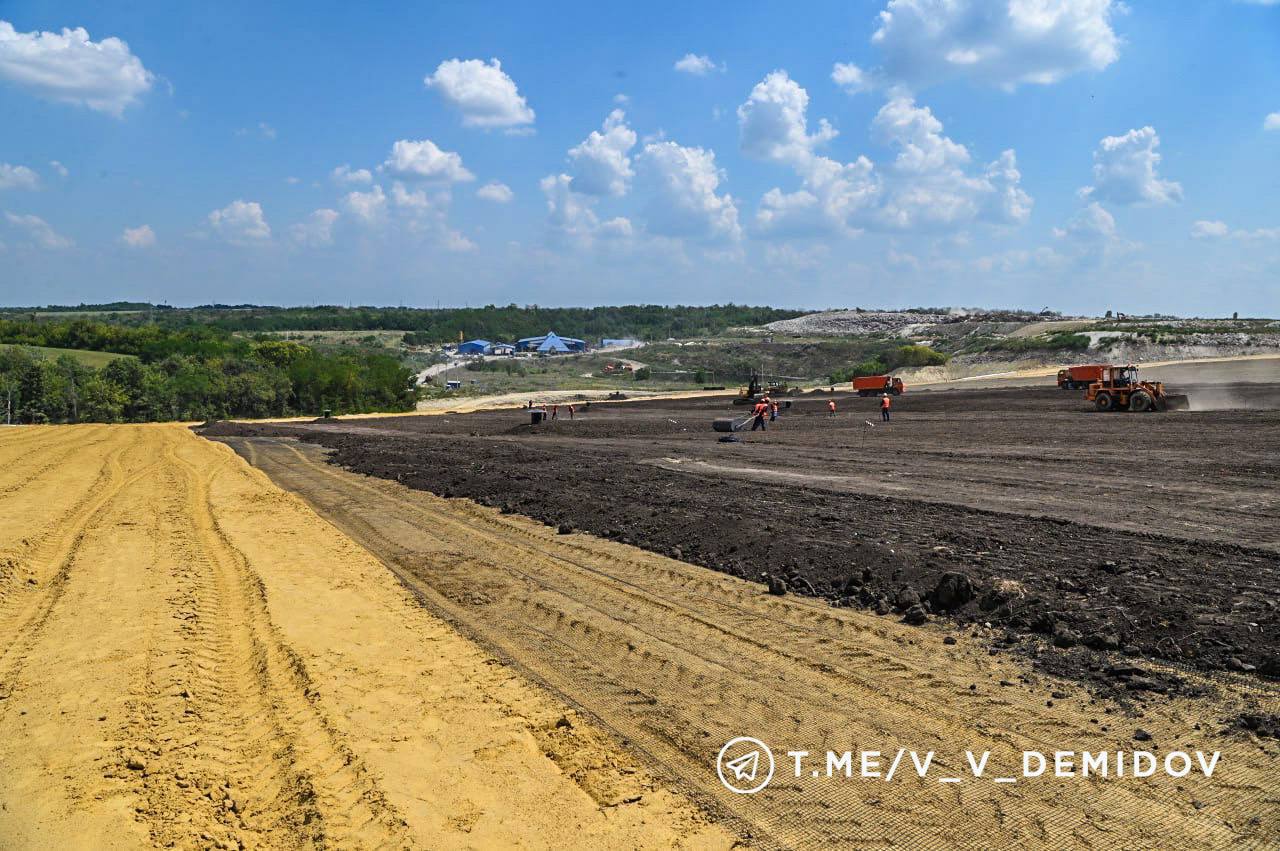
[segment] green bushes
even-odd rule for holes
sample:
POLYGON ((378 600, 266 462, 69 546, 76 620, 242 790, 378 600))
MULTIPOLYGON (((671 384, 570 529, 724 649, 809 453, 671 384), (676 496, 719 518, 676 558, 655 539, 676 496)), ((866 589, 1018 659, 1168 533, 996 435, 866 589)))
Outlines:
POLYGON ((920 344, 888 345, 881 348, 877 353, 862 361, 851 366, 834 370, 829 377, 832 383, 842 383, 859 376, 886 374, 900 368, 942 365, 948 362, 950 355, 920 344))
POLYGON ((1046 334, 1027 337, 1009 337, 1003 338, 983 337, 970 341, 965 347, 966 352, 1004 352, 1017 353, 1041 351, 1084 351, 1090 347, 1090 339, 1088 335, 1064 331, 1057 331, 1046 334))
POLYGON ((66 355, 51 360, 21 347, 0 348, 0 401, 9 405, 15 422, 131 422, 317 414, 327 408, 340 413, 411 410, 418 397, 411 372, 390 355, 365 352, 328 354, 291 341, 250 341, 213 329, 195 328, 172 331, 150 326, 127 328, 77 320, 70 322, 24 323, 0 322, 0 342, 73 348, 113 346, 104 350, 138 355, 113 361, 96 370, 66 355))

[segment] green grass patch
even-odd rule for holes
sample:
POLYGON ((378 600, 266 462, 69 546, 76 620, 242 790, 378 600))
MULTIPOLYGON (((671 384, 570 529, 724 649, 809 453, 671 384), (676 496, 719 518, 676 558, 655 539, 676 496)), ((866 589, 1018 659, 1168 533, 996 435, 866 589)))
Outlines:
POLYGON ((116 353, 40 346, 18 346, 0 343, 0 348, 22 348, 42 358, 54 360, 63 355, 68 355, 84 366, 96 369, 100 368, 117 359, 126 358, 133 359, 133 355, 120 354, 116 353))

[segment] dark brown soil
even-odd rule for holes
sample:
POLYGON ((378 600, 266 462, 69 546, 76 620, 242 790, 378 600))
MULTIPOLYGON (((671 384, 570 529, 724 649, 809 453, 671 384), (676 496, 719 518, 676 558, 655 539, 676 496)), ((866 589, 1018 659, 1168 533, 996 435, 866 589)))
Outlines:
POLYGON ((711 420, 743 412, 724 398, 594 405, 535 428, 524 411, 263 425, 214 424, 206 434, 287 434, 333 448, 332 463, 446 496, 466 497, 570 530, 580 529, 774 586, 911 620, 939 617, 1004 626, 1006 638, 996 646, 1032 652, 1046 669, 1127 694, 1184 690, 1175 666, 1278 677, 1280 666, 1280 385, 1213 387, 1249 409, 1159 414, 1098 414, 1072 394, 1052 389, 911 392, 894 402, 892 423, 880 423, 876 400, 837 395, 838 416, 828 417, 826 393, 791 398, 792 406, 766 433, 740 433, 741 443, 719 443, 711 420), (1176 664, 1150 667, 1142 657, 1176 664))

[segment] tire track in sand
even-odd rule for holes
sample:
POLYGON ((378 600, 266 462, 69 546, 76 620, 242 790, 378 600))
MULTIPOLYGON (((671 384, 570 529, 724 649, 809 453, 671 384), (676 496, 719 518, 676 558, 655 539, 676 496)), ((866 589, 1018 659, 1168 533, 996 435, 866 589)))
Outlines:
POLYGON ((164 511, 174 524, 167 547, 182 559, 171 567, 173 584, 157 615, 177 620, 177 628, 158 629, 159 640, 149 651, 146 673, 136 689, 147 697, 135 703, 127 736, 142 746, 120 751, 118 776, 127 777, 143 800, 153 841, 158 845, 181 844, 208 836, 234 847, 405 847, 412 844, 402 820, 355 753, 349 750, 313 701, 314 689, 304 665, 280 638, 267 612, 263 584, 219 529, 210 504, 208 478, 216 470, 184 458, 180 451, 186 435, 169 432, 163 449, 164 511), (129 771, 130 760, 147 766, 144 771, 129 771))

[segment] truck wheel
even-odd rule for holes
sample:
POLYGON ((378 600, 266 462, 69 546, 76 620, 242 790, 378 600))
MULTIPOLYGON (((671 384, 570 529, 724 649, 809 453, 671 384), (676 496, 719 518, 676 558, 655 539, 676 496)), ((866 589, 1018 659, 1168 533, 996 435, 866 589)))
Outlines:
POLYGON ((1098 411, 1112 411, 1114 404, 1114 400, 1111 394, 1104 391, 1099 393, 1095 398, 1095 406, 1098 411))
POLYGON ((1153 405, 1153 401, 1150 395, 1144 391, 1137 391, 1131 395, 1129 402, 1129 410, 1132 412, 1145 412, 1151 410, 1153 405))

